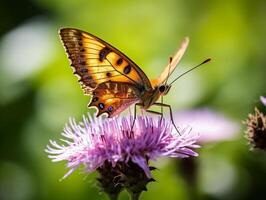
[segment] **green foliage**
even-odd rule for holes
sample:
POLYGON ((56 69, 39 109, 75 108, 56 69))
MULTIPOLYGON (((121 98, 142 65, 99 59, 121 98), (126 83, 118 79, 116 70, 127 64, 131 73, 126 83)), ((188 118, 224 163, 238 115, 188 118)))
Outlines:
MULTIPOLYGON (((94 34, 112 44, 131 58, 152 78, 156 78, 167 64, 169 56, 173 54, 184 36, 190 36, 191 44, 172 78, 209 57, 214 61, 187 75, 174 85, 164 101, 171 103, 175 111, 188 108, 209 107, 226 115, 241 123, 259 102, 259 95, 265 95, 266 76, 266 39, 266 2, 262 0, 254 1, 229 0, 225 1, 186 1, 182 0, 112 1, 102 0, 96 1, 74 0, 43 0, 33 1, 23 0, 16 7, 14 2, 5 1, 0 8, 1 18, 4 22, 0 24, 0 127, 1 131, 0 152, 0 200, 16 200, 105 199, 104 195, 99 193, 96 185, 95 174, 87 175, 76 172, 65 180, 58 181, 67 172, 64 165, 51 163, 43 149, 51 138, 57 138, 69 117, 81 118, 86 112, 95 112, 86 108, 90 97, 84 96, 70 67, 57 33, 60 27, 75 27, 94 34)), ((148 192, 142 194, 141 199, 188 199, 192 196, 188 193, 194 192, 198 199, 250 199, 255 196, 259 199, 263 199, 266 174, 266 154, 249 152, 242 132, 239 140, 203 145, 198 161, 199 167, 196 187, 192 191, 178 168, 178 162, 170 161, 161 161, 154 163, 160 170, 153 173, 157 182, 148 185, 148 192)), ((123 193, 120 199, 128 199, 128 196, 123 193)))

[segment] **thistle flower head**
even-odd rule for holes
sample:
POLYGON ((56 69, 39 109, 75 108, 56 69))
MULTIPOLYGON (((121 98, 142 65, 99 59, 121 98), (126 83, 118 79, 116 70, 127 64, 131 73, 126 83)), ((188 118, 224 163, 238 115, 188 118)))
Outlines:
POLYGON ((162 156, 182 158, 199 155, 191 149, 197 148, 196 142, 198 138, 198 134, 194 134, 185 128, 181 135, 172 133, 172 125, 166 121, 145 116, 139 116, 136 118, 135 125, 131 132, 132 117, 116 118, 106 119, 100 118, 90 117, 83 117, 83 121, 78 123, 72 118, 62 133, 62 145, 55 141, 50 141, 50 145, 48 145, 45 151, 50 155, 48 155, 54 162, 61 161, 67 161, 67 166, 70 170, 66 173, 65 177, 72 173, 76 169, 80 166, 85 166, 85 172, 92 172, 96 170, 100 173, 99 183, 103 186, 109 186, 103 188, 106 192, 110 190, 113 191, 115 187, 118 193, 122 187, 136 193, 145 190, 145 185, 153 180, 150 171, 154 168, 149 166, 148 162, 162 156))
POLYGON ((247 125, 247 128, 245 132, 246 134, 246 138, 247 138, 252 149, 259 149, 266 150, 266 116, 256 108, 255 109, 255 114, 249 114, 248 119, 243 123, 247 125))
POLYGON ((74 119, 70 119, 70 123, 65 128, 62 135, 65 139, 60 140, 66 144, 61 145, 54 141, 50 141, 50 145, 48 145, 46 151, 54 162, 66 160, 68 162, 67 166, 71 170, 64 176, 66 177, 82 164, 85 165, 86 172, 90 172, 94 171, 103 165, 106 161, 112 164, 113 168, 118 162, 129 162, 130 160, 138 165, 142 168, 147 176, 151 177, 150 171, 146 161, 150 159, 154 160, 158 157, 164 156, 171 157, 178 157, 182 158, 190 156, 197 156, 198 154, 190 149, 199 147, 195 143, 198 138, 198 134, 191 134, 190 131, 183 129, 181 136, 171 133, 172 125, 164 120, 155 120, 151 117, 141 116, 137 117, 133 131, 131 129, 132 118, 113 118, 111 119, 93 118, 89 117, 83 117, 83 121, 77 124, 74 119))

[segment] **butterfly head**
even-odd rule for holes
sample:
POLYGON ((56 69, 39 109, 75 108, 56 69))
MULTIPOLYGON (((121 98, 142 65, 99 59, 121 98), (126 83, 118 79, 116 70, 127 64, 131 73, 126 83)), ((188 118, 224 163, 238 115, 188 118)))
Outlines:
POLYGON ((169 91, 171 87, 171 85, 165 84, 161 84, 163 85, 159 85, 158 88, 159 94, 163 96, 167 94, 169 91))

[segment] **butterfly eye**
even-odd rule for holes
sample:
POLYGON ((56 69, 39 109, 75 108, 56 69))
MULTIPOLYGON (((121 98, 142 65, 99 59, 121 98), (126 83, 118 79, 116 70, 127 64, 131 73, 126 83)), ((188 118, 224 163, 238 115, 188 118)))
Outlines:
POLYGON ((164 92, 166 88, 165 85, 161 85, 160 87, 159 85, 159 92, 162 93, 164 92))

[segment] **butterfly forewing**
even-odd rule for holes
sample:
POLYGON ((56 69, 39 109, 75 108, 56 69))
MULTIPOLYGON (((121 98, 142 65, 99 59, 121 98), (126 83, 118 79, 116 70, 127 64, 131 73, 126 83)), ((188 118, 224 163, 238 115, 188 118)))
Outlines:
POLYGON ((75 72, 80 77, 80 81, 85 92, 90 94, 94 90, 98 84, 109 81, 130 83, 135 84, 139 88, 145 87, 147 89, 152 88, 149 80, 141 69, 132 61, 122 53, 118 50, 95 36, 80 30, 67 28, 60 30, 60 35, 70 59, 75 72))
POLYGON ((60 35, 73 68, 75 74, 77 74, 85 94, 93 95, 89 106, 95 106, 98 110, 98 114, 107 113, 109 117, 111 117, 121 112, 131 104, 139 100, 141 91, 152 89, 150 81, 142 70, 131 60, 121 52, 109 44, 98 38, 97 37, 83 31, 77 29, 65 28, 60 30, 60 35))

